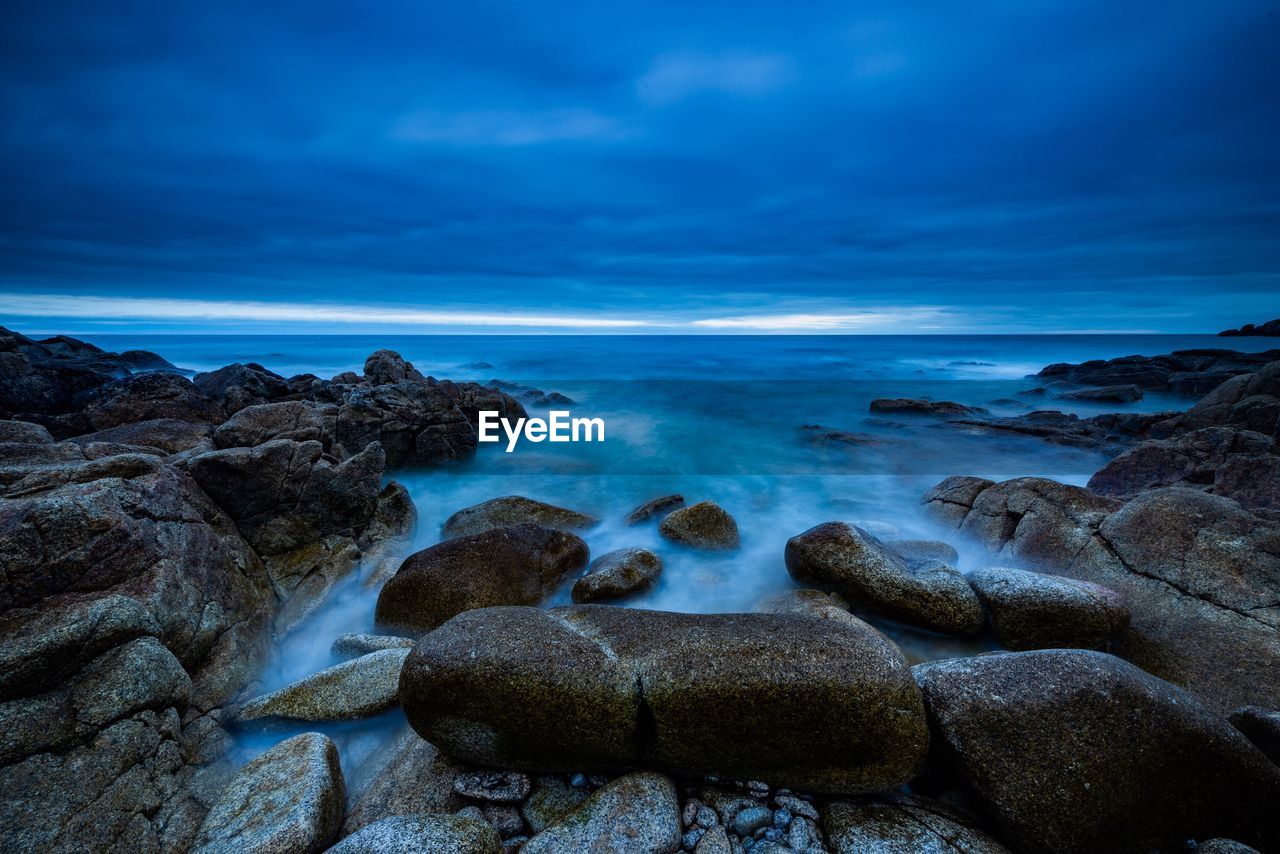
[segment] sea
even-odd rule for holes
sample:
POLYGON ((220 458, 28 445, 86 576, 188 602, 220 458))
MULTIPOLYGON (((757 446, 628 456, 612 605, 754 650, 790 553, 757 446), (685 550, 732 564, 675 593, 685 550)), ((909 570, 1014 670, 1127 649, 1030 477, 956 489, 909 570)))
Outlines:
MULTIPOLYGON (((392 474, 414 497, 420 525, 405 555, 438 542, 442 522, 459 509, 499 496, 521 495, 592 514, 603 522, 584 535, 594 557, 622 547, 650 547, 663 557, 664 571, 656 587, 623 606, 687 612, 748 612, 762 596, 793 587, 782 558, 786 539, 825 521, 890 523, 908 537, 937 537, 939 532, 921 511, 922 493, 948 475, 977 475, 996 479, 1035 475, 1082 485, 1106 460, 1101 451, 1068 447, 937 418, 873 413, 868 407, 873 398, 919 398, 957 402, 1009 417, 1040 408, 1080 414, 1185 410, 1195 400, 1151 391, 1137 402, 1093 404, 1055 399, 1033 375, 1048 364, 1199 348, 1268 349, 1273 339, 1175 335, 845 336, 145 335, 82 335, 105 350, 150 349, 190 373, 255 361, 283 376, 360 371, 370 352, 395 349, 424 374, 443 379, 510 383, 568 397, 572 404, 526 405, 532 416, 552 408, 605 421, 602 443, 521 444, 510 454, 503 443, 482 445, 473 461, 392 474), (743 547, 728 553, 699 553, 664 542, 654 525, 626 526, 627 512, 651 498, 677 492, 690 502, 713 500, 735 516, 743 547)), ((307 622, 281 640, 262 687, 269 691, 337 662, 328 649, 339 633, 372 631, 376 593, 352 578, 307 622)), ((332 727, 331 735, 346 742, 344 765, 374 748, 390 726, 385 720, 332 727)), ((960 549, 959 569, 970 571, 991 560, 962 542, 952 542, 960 549)), ((244 739, 245 757, 279 739, 244 739)), ((926 659, 933 648, 926 640, 908 653, 926 659)), ((569 603, 569 582, 547 604, 569 603)))

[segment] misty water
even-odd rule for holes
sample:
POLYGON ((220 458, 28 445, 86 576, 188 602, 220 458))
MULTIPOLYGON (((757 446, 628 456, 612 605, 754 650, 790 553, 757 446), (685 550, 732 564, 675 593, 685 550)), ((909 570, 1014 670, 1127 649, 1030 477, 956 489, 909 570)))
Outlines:
MULTIPOLYGON (((621 547, 646 546, 661 555, 665 568, 657 587, 624 605, 689 612, 748 612, 763 595, 793 587, 782 560, 786 539, 824 521, 884 521, 911 538, 939 535, 920 514, 920 495, 946 475, 969 474, 1001 479, 1032 474, 1082 484, 1105 460, 1102 454, 920 417, 875 415, 867 406, 876 397, 922 397, 983 407, 998 415, 1015 415, 1037 408, 1087 414, 1185 409, 1192 401, 1153 392, 1134 404, 1086 404, 1020 394, 1040 385, 1027 377, 1049 363, 1207 347, 1265 349, 1261 340, 1184 336, 905 336, 672 337, 516 336, 130 336, 85 336, 106 350, 150 349, 189 371, 209 370, 234 362, 257 362, 285 376, 307 372, 323 377, 361 368, 367 354, 378 348, 396 349, 425 374, 457 380, 503 380, 569 396, 573 415, 604 418, 605 442, 597 444, 527 444, 508 454, 502 444, 482 446, 475 460, 435 469, 394 473, 412 494, 419 514, 418 531, 406 554, 438 542, 442 522, 459 509, 502 495, 521 495, 589 513, 603 522, 584 535, 594 557, 621 547), (689 503, 712 499, 733 514, 741 530, 741 550, 707 554, 677 547, 659 537, 656 522, 630 528, 622 521, 630 510, 651 498, 681 492, 689 503), (827 430, 857 435, 854 442, 817 440, 827 430)), ((352 576, 311 619, 281 641, 261 685, 269 691, 338 662, 329 645, 345 632, 372 632, 376 592, 352 576)), ((376 720, 321 728, 338 740, 349 769, 378 744, 401 715, 397 710, 376 720)), ((914 658, 960 654, 967 648, 885 624, 914 658)), ((280 732, 244 738, 243 759, 284 737, 280 732)), ((955 541, 964 571, 982 565, 983 557, 955 541)), ((568 603, 570 580, 547 604, 568 603)), ((547 410, 527 405, 532 416, 547 410)))

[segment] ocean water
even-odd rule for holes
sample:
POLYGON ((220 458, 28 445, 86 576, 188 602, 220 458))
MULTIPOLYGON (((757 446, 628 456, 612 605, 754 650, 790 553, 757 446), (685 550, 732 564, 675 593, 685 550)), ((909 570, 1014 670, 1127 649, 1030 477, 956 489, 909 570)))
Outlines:
MULTIPOLYGON (((585 535, 593 556, 630 545, 648 547, 661 554, 666 569, 655 588, 625 605, 688 612, 747 612, 762 595, 793 587, 782 560, 786 539, 819 523, 834 520, 889 522, 910 538, 939 535, 919 512, 922 493, 948 474, 969 474, 1001 479, 1032 474, 1082 484, 1106 460, 1100 453, 948 424, 940 419, 874 415, 867 406, 876 397, 924 397, 979 406, 1001 416, 1049 408, 1085 415, 1108 411, 1154 412, 1185 409, 1194 401, 1152 392, 1136 403, 1089 405, 1018 394, 1039 385, 1028 376, 1050 363, 1208 347, 1267 350, 1268 339, 1222 339, 1210 336, 208 336, 99 336, 87 338, 105 349, 152 349, 186 370, 209 370, 233 362, 257 362, 284 375, 311 373, 324 377, 361 368, 367 354, 382 347, 399 351, 425 374, 459 380, 505 380, 569 396, 573 415, 605 419, 605 440, 598 444, 521 444, 513 454, 486 444, 472 462, 394 474, 412 493, 421 519, 410 552, 437 542, 443 520, 460 508, 502 495, 520 494, 590 513, 603 522, 585 535), (676 491, 689 501, 714 500, 736 517, 743 547, 733 553, 698 553, 662 541, 655 524, 628 528, 622 520, 637 504, 676 491), (814 441, 825 430, 856 434, 855 443, 814 441)), ((270 690, 336 662, 328 647, 342 632, 373 631, 375 593, 352 579, 314 617, 281 642, 263 685, 270 690)), ((377 744, 399 712, 381 720, 331 729, 344 743, 344 764, 353 762, 377 744)), ((960 654, 967 647, 886 624, 914 659, 960 654)), ((958 541, 962 571, 979 567, 985 558, 958 541)), ((246 756, 277 740, 279 734, 245 741, 246 756)), ((570 581, 548 604, 568 603, 570 581)))

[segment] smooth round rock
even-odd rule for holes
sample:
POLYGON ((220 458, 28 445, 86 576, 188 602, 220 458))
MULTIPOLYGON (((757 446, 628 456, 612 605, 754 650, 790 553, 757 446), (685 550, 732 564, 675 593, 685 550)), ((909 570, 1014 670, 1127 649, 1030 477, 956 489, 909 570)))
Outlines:
POLYGON ((619 599, 645 591, 655 585, 662 572, 663 566, 661 558, 651 550, 640 548, 627 548, 608 552, 592 562, 587 573, 575 583, 572 589, 573 602, 581 603, 619 599))
POLYGON ((714 502, 704 501, 693 505, 675 510, 663 518, 659 526, 659 532, 669 540, 689 547, 707 550, 736 550, 740 543, 739 532, 736 522, 730 514, 714 502))
POLYGON ((592 528, 599 523, 599 519, 582 513, 520 496, 505 496, 486 501, 459 511, 450 516, 443 525, 441 536, 445 539, 476 534, 495 528, 516 524, 531 523, 561 531, 578 532, 592 528))
POLYGON ((1122 595, 1099 584, 1018 569, 997 567, 977 570, 968 574, 969 582, 982 601, 997 639, 1006 648, 1017 651, 1044 648, 1070 648, 1105 649, 1129 623, 1129 611, 1122 595))

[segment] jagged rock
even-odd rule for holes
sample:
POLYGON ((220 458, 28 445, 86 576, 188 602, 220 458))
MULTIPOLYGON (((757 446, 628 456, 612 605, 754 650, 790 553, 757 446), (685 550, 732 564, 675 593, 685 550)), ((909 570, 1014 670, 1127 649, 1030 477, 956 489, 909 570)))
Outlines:
POLYGON ((403 648, 376 651, 326 669, 268 694, 253 699, 242 705, 235 722, 243 726, 258 726, 307 722, 357 720, 385 712, 397 705, 400 669, 410 650, 403 648))
POLYGON ((83 409, 85 418, 91 429, 98 431, 140 421, 163 419, 219 423, 226 417, 219 406, 199 392, 189 379, 176 374, 166 373, 146 373, 124 377, 88 391, 77 397, 77 401, 83 409))
POLYGON ((181 452, 211 450, 213 429, 209 423, 195 422, 173 418, 163 418, 124 424, 75 437, 68 440, 82 446, 99 443, 155 448, 167 454, 176 454, 181 452))
POLYGON ((350 834, 369 824, 391 816, 421 813, 449 813, 457 811, 464 803, 455 790, 454 783, 462 768, 407 726, 403 726, 368 759, 358 767, 350 782, 351 807, 343 828, 343 834, 350 834))
POLYGON ((934 662, 913 668, 925 696, 932 730, 951 766, 1003 828, 1010 843, 1019 849, 1071 852, 1154 850, 1181 844, 1186 839, 1226 836, 1269 846, 1280 840, 1280 819, 1273 808, 1280 796, 1280 770, 1232 727, 1188 693, 1108 654, 1075 650, 1043 650, 934 662))
POLYGON ((921 762, 927 741, 917 693, 899 651, 867 625, 780 614, 689 615, 599 606, 574 606, 546 611, 533 608, 490 608, 461 614, 419 641, 401 673, 401 701, 407 717, 418 732, 461 760, 494 767, 565 773, 651 765, 696 774, 712 773, 830 792, 874 791, 907 781, 921 762))
POLYGON ((1055 648, 1105 649, 1129 622, 1129 612, 1122 596, 1102 585, 1018 569, 997 567, 980 569, 970 573, 967 578, 988 612, 991 625, 1001 645, 1012 650, 1055 648))
POLYGON ((447 519, 443 526, 441 536, 446 539, 477 534, 494 528, 525 523, 532 523, 548 528, 569 532, 579 532, 592 528, 600 522, 597 518, 550 504, 518 496, 507 496, 492 499, 456 512, 447 519))
POLYGON ((500 838, 493 828, 483 821, 455 815, 414 814, 391 816, 366 826, 329 849, 330 854, 420 854, 427 851, 433 854, 500 854, 503 848, 500 838))
MULTIPOLYGON (((1233 377, 1210 392, 1177 421, 1177 430, 1188 431, 1208 427, 1223 426, 1252 431, 1273 437, 1280 436, 1280 361, 1273 361, 1250 374, 1233 377)), ((1270 351, 1272 359, 1280 360, 1280 351, 1270 351)))
POLYGON ((740 546, 739 532, 735 519, 726 511, 712 501, 703 501, 693 505, 674 510, 663 518, 659 526, 659 532, 668 539, 680 544, 695 548, 709 550, 734 550, 740 546))
POLYGON ((379 594, 375 620, 380 627, 417 634, 434 628, 455 615, 471 609, 508 604, 538 604, 560 584, 585 566, 589 555, 587 544, 575 535, 527 523, 488 530, 483 533, 451 539, 409 556, 379 594))
POLYGON ((930 509, 941 502, 944 517, 952 526, 963 507, 956 499, 963 494, 973 494, 971 508, 963 512, 958 530, 1000 559, 1107 586, 1124 596, 1132 615, 1129 625, 1114 644, 1112 651, 1154 674, 1187 688, 1224 713, 1241 705, 1280 706, 1280 605, 1274 592, 1280 588, 1280 524, 1264 521, 1229 499, 1177 487, 1147 491, 1125 503, 1076 487, 1037 478, 1021 478, 994 485, 986 481, 967 485, 951 478, 925 496, 930 509))
POLYGON ((673 510, 685 506, 685 498, 679 494, 671 494, 656 498, 644 503, 628 514, 625 522, 629 525, 637 525, 655 518, 660 518, 673 510))
POLYGON ((932 560, 908 564, 876 538, 856 527, 842 522, 828 522, 788 540, 784 557, 788 571, 797 582, 837 592, 854 607, 887 617, 945 632, 972 634, 981 630, 984 620, 981 604, 964 576, 952 567, 932 560))
MULTIPOLYGON (((1078 364, 1057 363, 1046 367, 1035 376, 1042 378, 1062 380, 1081 385, 1102 386, 1133 384, 1145 389, 1160 388, 1171 389, 1174 381, 1180 381, 1185 388, 1190 382, 1192 374, 1220 382, 1232 376, 1256 370, 1267 363, 1280 359, 1280 349, 1257 354, 1218 349, 1179 350, 1167 355, 1150 357, 1134 355, 1106 360, 1093 360, 1078 364)), ((1200 385, 1195 391, 1202 394, 1211 390, 1200 385)))
POLYGON ((385 349, 381 349, 371 354, 365 361, 363 372, 368 381, 375 385, 383 385, 399 383, 408 380, 425 381, 425 377, 418 371, 397 352, 385 349))
POLYGON ((643 851, 655 854, 670 854, 680 849, 680 811, 675 784, 664 775, 648 772, 636 772, 616 779, 594 793, 576 809, 529 840, 520 850, 526 854, 577 854, 584 851, 643 851))
POLYGON ((297 442, 319 441, 326 452, 332 452, 332 437, 336 416, 336 407, 300 401, 285 401, 247 406, 238 411, 215 430, 213 441, 217 448, 254 447, 276 439, 290 439, 297 442))
POLYGON ((280 743, 249 763, 239 771, 210 810, 195 839, 194 850, 203 854, 238 851, 322 851, 335 840, 342 822, 345 797, 345 787, 336 747, 330 739, 318 733, 303 733, 280 743))
POLYGON ((202 394, 218 403, 227 414, 233 414, 249 406, 264 403, 287 395, 291 392, 286 379, 256 363, 235 363, 211 372, 197 373, 193 379, 193 384, 202 394))
POLYGON ((936 801, 910 795, 887 795, 831 802, 825 809, 823 825, 832 851, 836 854, 862 854, 867 851, 889 854, 1005 854, 1007 849, 954 810, 936 801))
POLYGON ((592 562, 587 573, 575 583, 572 589, 572 600, 579 603, 619 599, 644 591, 655 584, 662 573, 663 565, 660 557, 649 549, 635 548, 625 548, 606 553, 592 562))
POLYGON ((362 656, 375 652, 391 649, 407 649, 412 648, 414 641, 410 638, 388 635, 362 634, 349 634, 340 635, 332 645, 331 652, 337 656, 351 658, 362 656))

